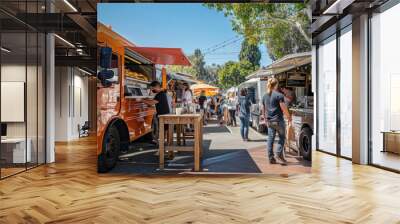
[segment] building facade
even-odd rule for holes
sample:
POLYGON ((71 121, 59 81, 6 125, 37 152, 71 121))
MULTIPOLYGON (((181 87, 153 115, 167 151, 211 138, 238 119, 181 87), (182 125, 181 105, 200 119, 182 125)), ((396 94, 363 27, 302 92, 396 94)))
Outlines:
POLYGON ((400 68, 397 61, 396 56, 400 49, 399 39, 400 35, 396 25, 400 20, 400 5, 398 1, 369 1, 365 2, 336 0, 338 1, 314 1, 312 5, 314 18, 311 27, 313 38, 313 58, 316 99, 315 114, 316 119, 315 148, 320 151, 351 160, 355 163, 372 165, 398 172, 400 171, 400 101, 396 98, 400 93, 400 68))

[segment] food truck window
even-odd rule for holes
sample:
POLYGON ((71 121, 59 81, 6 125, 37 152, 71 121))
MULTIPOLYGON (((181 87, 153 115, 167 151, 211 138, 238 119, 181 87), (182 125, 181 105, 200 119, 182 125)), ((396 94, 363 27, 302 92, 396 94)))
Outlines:
POLYGON ((256 103, 256 91, 255 87, 248 87, 247 89, 250 100, 253 104, 256 103))
POLYGON ((140 64, 136 62, 128 57, 125 57, 125 73, 126 77, 132 78, 136 80, 141 81, 148 82, 152 80, 152 76, 154 67, 153 65, 146 65, 140 64))

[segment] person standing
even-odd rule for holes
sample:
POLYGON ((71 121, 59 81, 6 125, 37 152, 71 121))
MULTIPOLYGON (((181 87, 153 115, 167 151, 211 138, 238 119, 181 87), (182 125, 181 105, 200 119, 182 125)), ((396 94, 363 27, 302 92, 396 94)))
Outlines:
POLYGON ((204 90, 202 90, 199 97, 198 102, 200 109, 203 110, 205 109, 205 104, 207 100, 207 98, 204 90))
POLYGON ((159 115, 168 114, 170 113, 168 99, 166 91, 161 88, 161 84, 157 81, 153 81, 150 85, 151 91, 155 94, 154 99, 155 100, 157 101, 156 106, 156 116, 158 117, 159 115))
POLYGON ((286 164, 286 160, 284 157, 283 151, 286 138, 285 123, 283 115, 291 122, 291 118, 286 104, 284 95, 278 91, 278 80, 275 78, 270 78, 267 83, 267 91, 262 100, 263 105, 262 110, 262 114, 266 120, 268 128, 267 148, 270 164, 275 164, 276 162, 273 151, 273 146, 276 134, 278 133, 279 138, 276 151, 278 159, 284 164, 286 164))
MULTIPOLYGON (((151 92, 155 94, 154 99, 156 102, 155 107, 156 105, 156 117, 155 121, 156 123, 155 127, 157 127, 156 133, 158 133, 160 130, 158 119, 159 116, 165 114, 169 114, 170 112, 170 108, 166 91, 161 88, 161 84, 157 81, 153 81, 150 85, 151 92)), ((166 126, 163 126, 164 130, 166 130, 166 126)), ((153 139, 153 141, 158 141, 155 139, 153 139)))
POLYGON ((288 107, 291 107, 294 103, 295 105, 296 100, 296 96, 295 92, 292 87, 285 87, 281 88, 282 90, 282 92, 285 98, 285 102, 288 107))
POLYGON ((168 83, 167 92, 166 90, 169 107, 170 113, 174 111, 176 101, 175 84, 174 80, 170 80, 168 83))
POLYGON ((202 112, 203 118, 203 124, 206 125, 207 123, 207 114, 206 107, 207 101, 206 92, 203 90, 202 90, 199 97, 197 102, 198 102, 200 110, 201 114, 202 112))
POLYGON ((218 95, 220 96, 217 96, 216 107, 217 119, 220 126, 224 125, 223 124, 223 115, 224 115, 223 111, 224 101, 222 97, 222 95, 218 95))
POLYGON ((184 89, 183 94, 183 104, 185 105, 189 105, 193 103, 193 96, 192 91, 191 91, 188 83, 184 83, 183 85, 184 89))
POLYGON ((229 119, 229 123, 231 126, 235 126, 237 125, 236 118, 237 100, 237 98, 233 92, 230 98, 229 96, 228 103, 229 119))
POLYGON ((209 110, 209 115, 210 119, 215 113, 216 109, 216 103, 214 97, 211 97, 210 101, 209 110))
POLYGON ((247 90, 243 88, 243 89, 240 90, 240 95, 238 99, 239 109, 240 129, 241 136, 244 142, 245 141, 249 141, 248 135, 249 131, 250 110, 251 102, 249 96, 248 98, 247 90))

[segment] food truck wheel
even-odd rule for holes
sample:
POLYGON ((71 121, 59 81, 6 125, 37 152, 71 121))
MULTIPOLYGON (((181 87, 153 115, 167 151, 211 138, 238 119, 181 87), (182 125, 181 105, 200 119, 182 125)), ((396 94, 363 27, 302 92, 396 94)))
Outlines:
POLYGON ((114 167, 117 161, 121 144, 120 141, 120 136, 119 132, 117 128, 113 126, 111 126, 107 131, 104 137, 103 144, 103 150, 102 154, 99 155, 98 160, 98 172, 103 173, 108 171, 114 167))
POLYGON ((312 132, 310 128, 306 127, 301 130, 299 137, 300 144, 299 145, 300 151, 304 159, 309 160, 311 160, 311 156, 312 152, 311 148, 312 142, 311 143, 312 136, 312 132))

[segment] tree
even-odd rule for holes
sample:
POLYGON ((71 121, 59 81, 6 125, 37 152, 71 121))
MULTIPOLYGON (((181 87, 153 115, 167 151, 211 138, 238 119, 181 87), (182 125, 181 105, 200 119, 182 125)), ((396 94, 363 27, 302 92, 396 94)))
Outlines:
POLYGON ((246 76, 253 72, 254 68, 252 64, 248 61, 239 61, 241 62, 228 61, 228 62, 224 64, 222 68, 218 70, 218 80, 219 86, 226 89, 238 85, 246 80, 246 76))
POLYGON ((239 60, 242 61, 246 61, 250 62, 255 69, 259 68, 260 64, 261 57, 261 53, 257 45, 257 44, 252 43, 245 39, 242 43, 240 52, 239 56, 239 60))
POLYGON ((190 66, 178 66, 172 65, 167 67, 168 71, 173 72, 177 72, 192 75, 197 79, 205 82, 211 84, 215 84, 218 82, 217 73, 218 68, 221 66, 213 64, 211 65, 206 65, 204 60, 204 56, 201 51, 202 50, 196 49, 193 55, 188 56, 189 59, 192 65, 190 66))
POLYGON ((302 3, 276 3, 272 4, 260 3, 255 4, 225 3, 207 3, 208 7, 224 12, 225 16, 230 18, 233 26, 233 30, 245 36, 250 41, 254 43, 264 43, 271 59, 275 60, 287 54, 310 51, 311 47, 311 35, 308 30, 311 23, 311 11, 308 4, 302 3))
POLYGON ((204 55, 202 53, 200 49, 195 49, 194 54, 195 55, 192 55, 190 59, 195 73, 196 78, 200 80, 206 80, 207 78, 207 73, 205 67, 204 55))
POLYGON ((218 85, 218 71, 221 67, 222 66, 215 64, 211 64, 213 65, 206 65, 205 67, 207 74, 207 79, 205 80, 208 84, 217 85, 218 85))
POLYGON ((195 78, 195 71, 193 67, 194 66, 187 66, 173 65, 169 65, 167 66, 166 67, 168 72, 181 73, 194 76, 195 78))

